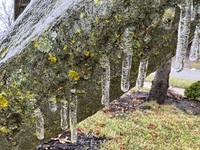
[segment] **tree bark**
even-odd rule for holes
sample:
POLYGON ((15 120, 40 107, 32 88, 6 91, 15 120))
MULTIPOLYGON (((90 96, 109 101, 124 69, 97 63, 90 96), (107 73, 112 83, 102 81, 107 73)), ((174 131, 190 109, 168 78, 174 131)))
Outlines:
POLYGON ((156 100, 158 104, 164 104, 166 95, 169 85, 169 76, 171 69, 171 60, 172 62, 171 58, 167 63, 159 67, 156 72, 154 79, 152 82, 152 84, 150 92, 148 98, 150 100, 156 100))

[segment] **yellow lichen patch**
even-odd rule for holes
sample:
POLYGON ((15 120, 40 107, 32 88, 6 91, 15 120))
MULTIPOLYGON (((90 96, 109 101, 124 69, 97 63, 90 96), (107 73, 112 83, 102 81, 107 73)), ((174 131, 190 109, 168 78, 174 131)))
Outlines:
POLYGON ((76 41, 74 39, 70 42, 75 43, 76 41))
POLYGON ((131 72, 131 75, 136 75, 138 72, 138 70, 134 71, 136 72, 131 72))
POLYGON ((92 58, 94 54, 90 54, 90 55, 92 58))
POLYGON ((159 53, 159 51, 155 52, 154 51, 154 55, 158 55, 159 53))
POLYGON ((76 93, 81 93, 81 91, 80 90, 76 90, 76 93))
POLYGON ((6 48, 4 47, 0 54, 0 58, 2 55, 6 50, 6 48))
POLYGON ((47 32, 49 29, 49 27, 47 27, 46 30, 47 32))
POLYGON ((164 18, 166 18, 167 17, 171 10, 172 9, 168 9, 164 12, 163 17, 164 18))
POLYGON ((20 96, 17 98, 20 102, 23 101, 23 97, 21 96, 20 96))
POLYGON ((95 20, 98 21, 98 17, 95 17, 95 20))
POLYGON ((2 133, 7 133, 8 132, 6 127, 4 125, 0 130, 2 133))
POLYGON ((34 94, 30 94, 30 91, 27 91, 26 94, 26 98, 30 99, 30 98, 34 97, 34 94))
POLYGON ((38 42, 35 42, 35 45, 33 46, 38 47, 38 42))
POLYGON ((51 64, 56 63, 57 59, 55 57, 54 58, 50 52, 49 55, 49 59, 51 62, 51 64))
POLYGON ((65 45, 63 49, 66 50, 67 49, 67 45, 65 45))
POLYGON ((80 33, 81 31, 81 29, 77 29, 76 33, 80 33))
POLYGON ((140 47, 141 47, 141 45, 138 41, 137 46, 140 47))
POLYGON ((7 93, 9 96, 9 97, 13 95, 12 91, 9 89, 9 92, 7 93))
POLYGON ((103 4, 103 1, 99 1, 98 4, 103 4))
POLYGON ((105 20, 106 23, 110 22, 108 21, 110 20, 105 20))
POLYGON ((87 56, 89 56, 90 52, 88 51, 86 51, 84 55, 87 56))
POLYGON ((68 77, 73 77, 75 79, 73 80, 78 80, 79 78, 78 73, 76 71, 70 70, 69 75, 68 73, 68 77))
POLYGON ((0 95, 0 107, 8 107, 8 102, 2 95, 1 93, 0 95))
POLYGON ((121 36, 116 33, 115 34, 118 39, 119 36, 121 36))
POLYGON ((27 72, 25 75, 27 78, 29 76, 27 72))
POLYGON ((135 63, 138 62, 138 59, 135 57, 132 58, 132 59, 135 63))
POLYGON ((168 38, 164 35, 162 38, 165 40, 168 38))

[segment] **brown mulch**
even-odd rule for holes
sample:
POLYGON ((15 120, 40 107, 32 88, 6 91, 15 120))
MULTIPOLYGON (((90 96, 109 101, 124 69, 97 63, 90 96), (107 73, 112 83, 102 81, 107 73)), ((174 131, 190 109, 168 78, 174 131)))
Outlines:
MULTIPOLYGON (((99 149, 101 144, 101 142, 110 140, 104 137, 102 138, 97 138, 91 135, 87 135, 83 134, 79 128, 78 130, 78 142, 75 144, 70 143, 70 136, 71 134, 69 130, 48 141, 43 143, 36 147, 34 150, 48 150, 52 149, 57 150, 92 150, 99 149)), ((101 110, 105 113, 109 113, 122 114, 132 112, 139 108, 139 110, 149 110, 152 108, 149 106, 141 106, 146 100, 147 102, 148 93, 150 92, 142 91, 130 91, 115 100, 107 107, 101 110)), ((166 95, 165 105, 173 105, 173 109, 178 109, 184 111, 185 113, 192 112, 193 115, 200 115, 200 101, 197 101, 193 100, 183 97, 177 93, 176 93, 170 89, 169 89, 166 95)))
MULTIPOLYGON (((147 101, 148 93, 150 92, 144 91, 130 91, 126 93, 119 98, 115 100, 107 107, 102 110, 106 113, 108 112, 115 113, 123 113, 132 112, 139 108, 140 110, 151 109, 150 106, 142 106, 140 105, 146 101, 147 101)), ((187 97, 182 97, 181 95, 170 89, 167 92, 166 96, 165 105, 173 105, 173 108, 181 110, 187 113, 190 111, 194 115, 200 115, 200 101, 198 101, 186 98, 187 97)))

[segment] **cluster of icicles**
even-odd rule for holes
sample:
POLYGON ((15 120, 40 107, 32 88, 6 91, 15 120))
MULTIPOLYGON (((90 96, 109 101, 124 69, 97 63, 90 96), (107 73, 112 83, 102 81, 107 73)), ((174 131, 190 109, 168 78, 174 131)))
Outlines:
MULTIPOLYGON (((101 102, 104 106, 108 106, 109 104, 109 98, 110 78, 110 64, 108 58, 105 56, 103 56, 100 63, 102 68, 101 87, 102 85, 102 97, 101 102)), ((69 117, 71 136, 71 142, 76 144, 77 140, 77 131, 76 127, 77 123, 77 104, 78 100, 77 99, 76 88, 72 88, 70 91, 70 101, 71 101, 69 105, 69 117)), ((132 58, 132 50, 130 50, 130 49, 125 52, 123 60, 122 69, 122 74, 121 87, 122 91, 127 92, 129 89, 129 79, 131 66, 132 58)), ((36 128, 37 138, 41 140, 44 138, 44 119, 42 115, 41 111, 39 108, 34 111, 34 115, 36 119, 36 128)), ((65 131, 68 127, 68 102, 66 99, 62 99, 64 100, 61 100, 61 109, 60 113, 61 117, 61 128, 65 131)), ((143 83, 146 76, 147 65, 148 63, 148 57, 147 59, 141 60, 140 64, 138 77, 136 86, 139 90, 143 87, 143 83)), ((50 98, 49 103, 49 108, 51 112, 55 112, 57 109, 57 101, 55 96, 50 98)))
MULTIPOLYGON (((185 1, 178 5, 179 6, 181 11, 180 14, 180 18, 178 32, 178 39, 176 53, 175 70, 179 72, 183 70, 184 64, 184 62, 186 55, 188 44, 188 40, 190 31, 190 27, 193 20, 194 21, 196 15, 199 14, 200 14, 200 6, 198 3, 196 10, 193 7, 193 0, 185 0, 185 1)), ((192 44, 189 57, 190 61, 197 61, 199 53, 200 44, 199 39, 200 41, 200 21, 198 21, 198 23, 196 27, 192 44)))
MULTIPOLYGON (((191 21, 191 16, 190 12, 192 3, 191 0, 185 0, 185 4, 179 5, 181 9, 180 20, 178 32, 178 39, 176 55, 175 70, 177 71, 181 71, 183 67, 183 63, 185 58, 188 42, 189 32, 191 21)), ((127 92, 130 87, 129 81, 132 59, 132 51, 130 39, 129 38, 129 42, 125 42, 124 56, 122 65, 121 88, 122 92, 127 92)), ((107 56, 102 56, 100 62, 102 69, 101 85, 102 87, 102 96, 101 103, 105 106, 109 106, 109 99, 110 77, 110 65, 109 60, 107 56)), ((70 91, 71 95, 71 101, 69 105, 69 115, 70 121, 71 139, 72 143, 77 143, 77 131, 76 127, 77 123, 77 100, 76 89, 72 88, 70 91)), ((191 49, 190 55, 189 57, 191 61, 197 61, 199 52, 200 44, 200 22, 196 27, 194 35, 193 43, 191 49)), ((146 78, 146 74, 148 65, 148 61, 149 57, 141 60, 140 62, 137 80, 136 82, 136 86, 138 89, 142 89, 144 84, 144 79, 146 78)), ((35 109, 36 123, 36 131, 38 139, 44 139, 44 120, 40 109, 35 109)), ((67 122, 68 114, 68 103, 65 99, 61 101, 61 113, 60 111, 61 119, 61 128, 64 130, 68 128, 68 120, 67 122)), ((52 97, 49 102, 49 107, 52 112, 55 112, 57 109, 57 104, 56 97, 52 97)), ((130 33, 129 29, 126 29, 124 37, 128 39, 129 33, 130 33)))
MULTIPOLYGON (((71 134, 71 141, 72 143, 76 143, 77 141, 77 127, 76 129, 77 123, 77 104, 78 102, 77 97, 76 90, 73 86, 70 91, 70 95, 69 112, 69 119, 71 134)), ((34 115, 36 122, 36 128, 37 138, 41 140, 44 138, 44 120, 40 109, 38 108, 34 111, 34 115)), ((61 120, 61 127, 64 131, 65 130, 68 128, 68 102, 65 98, 61 100, 61 108, 60 112, 61 120)), ((57 109, 57 101, 55 96, 54 96, 49 99, 49 108, 51 112, 55 112, 57 109)))

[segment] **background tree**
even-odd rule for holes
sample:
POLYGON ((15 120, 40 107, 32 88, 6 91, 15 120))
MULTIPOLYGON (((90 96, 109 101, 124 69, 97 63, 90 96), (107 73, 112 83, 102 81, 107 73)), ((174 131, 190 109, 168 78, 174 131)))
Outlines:
POLYGON ((9 28, 14 21, 14 4, 12 0, 0 0, 0 35, 9 28))

